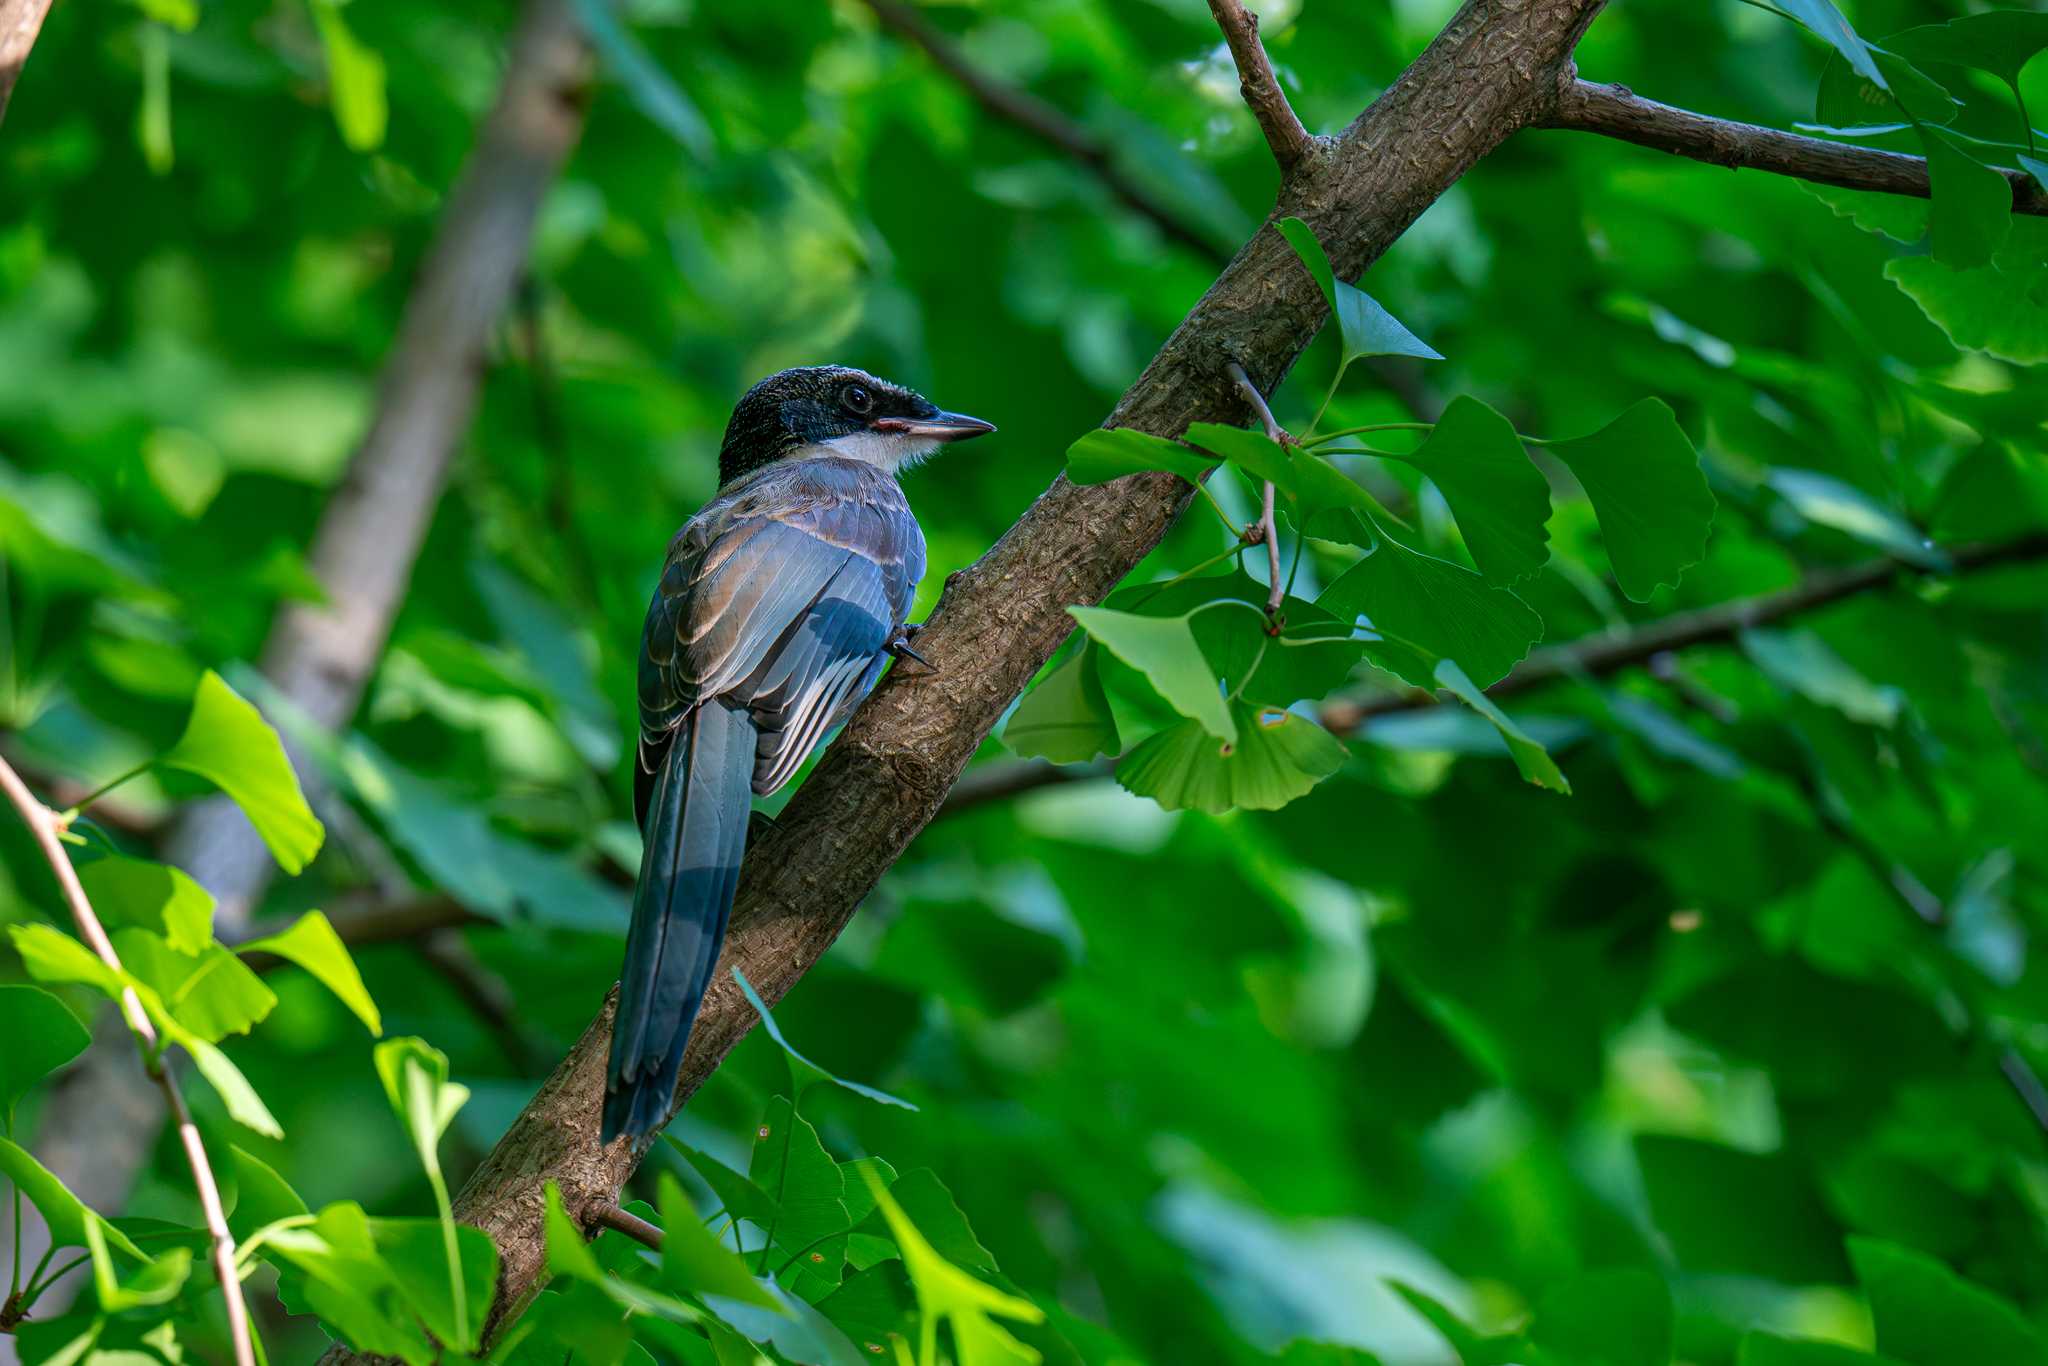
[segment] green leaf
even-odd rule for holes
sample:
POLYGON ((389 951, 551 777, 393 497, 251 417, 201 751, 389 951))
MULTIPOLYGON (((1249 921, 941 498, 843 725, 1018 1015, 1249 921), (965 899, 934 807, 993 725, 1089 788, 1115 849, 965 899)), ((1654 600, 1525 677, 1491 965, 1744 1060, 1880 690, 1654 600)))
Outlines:
POLYGON ((120 1274, 108 1249, 108 1235, 116 1231, 102 1220, 87 1220, 82 1228, 93 1270, 93 1277, 100 1308, 107 1313, 118 1313, 129 1309, 164 1304, 176 1298, 190 1276, 194 1256, 189 1248, 172 1247, 124 1278, 120 1274))
POLYGON ((765 1030, 781 1049, 787 1062, 793 1091, 798 1097, 813 1084, 825 1082, 886 1105, 917 1111, 916 1105, 869 1086, 842 1078, 817 1065, 795 1049, 781 1031, 768 1007, 736 965, 731 972, 749 1003, 757 1012, 765 1030))
POLYGON ((748 1177, 664 1133, 664 1141, 688 1162, 711 1189, 729 1214, 765 1228, 773 1221, 777 1208, 776 1201, 748 1177))
POLYGON ((1955 119, 1961 104, 1939 83, 1902 56, 1871 45, 1866 50, 1885 77, 1885 85, 1874 84, 1859 74, 1838 55, 1831 55, 1824 66, 1815 101, 1816 115, 1822 125, 1856 129, 1890 126, 1894 121, 1927 124, 1948 124, 1955 119))
MULTIPOLYGON (((265 1259, 291 1267, 300 1275, 290 1279, 299 1303, 286 1302, 291 1313, 316 1312, 328 1328, 362 1352, 397 1357, 413 1366, 437 1366, 445 1350, 427 1335, 414 1297, 446 1285, 446 1274, 415 1264, 417 1236, 404 1226, 426 1225, 429 1237, 438 1241, 438 1230, 428 1221, 371 1221, 354 1202, 338 1202, 321 1209, 312 1224, 271 1230, 264 1244, 265 1259), (395 1249, 407 1263, 402 1272, 386 1255, 395 1249)), ((464 1257, 477 1256, 466 1238, 464 1257)), ((437 1308, 435 1318, 446 1325, 437 1308)))
POLYGON ((1703 558, 1716 504, 1702 471, 1698 454, 1679 426, 1672 410, 1658 398, 1643 399, 1591 435, 1554 442, 1548 449, 1575 474, 1593 504, 1617 582, 1630 600, 1647 601, 1659 585, 1677 585, 1683 571, 1703 558))
POLYGON ((788 1255, 818 1253, 821 1259, 805 1263, 801 1271, 832 1285, 839 1284, 844 1260, 844 1235, 852 1225, 844 1199, 844 1175, 823 1147, 814 1128, 794 1111, 788 1098, 776 1097, 758 1131, 749 1171, 752 1181, 775 1200, 778 1208, 771 1222, 770 1242, 788 1255))
POLYGON ((1297 216, 1283 219, 1278 227, 1319 286, 1339 326, 1342 345, 1340 372, 1358 358, 1376 355, 1401 355, 1433 360, 1444 358, 1413 334, 1365 292, 1337 278, 1321 244, 1307 224, 1297 216))
POLYGON ((450 1123, 470 1097, 469 1089, 450 1080, 447 1056, 416 1037, 399 1037, 382 1041, 373 1049, 375 1065, 393 1111, 404 1124, 423 1165, 431 1172, 439 1172, 438 1145, 450 1123))
POLYGON ((308 0, 325 51, 330 97, 336 123, 346 145, 358 152, 374 151, 383 143, 388 119, 385 66, 382 57, 355 38, 342 16, 341 5, 334 0, 308 0))
POLYGON ((284 932, 240 944, 239 954, 270 953, 299 965, 317 979, 360 1019, 373 1036, 381 1034, 381 1016, 344 944, 322 911, 309 911, 284 932))
POLYGON ((1369 546, 1356 517, 1323 517, 1326 512, 1348 510, 1370 516, 1384 511, 1368 491, 1328 461, 1303 448, 1284 447, 1261 433, 1209 423, 1191 424, 1184 439, 1231 461, 1254 479, 1272 482, 1288 503, 1295 524, 1318 535, 1369 546))
POLYGON ((675 1177, 663 1173, 659 1183, 659 1205, 663 1221, 662 1276, 665 1286, 678 1292, 699 1295, 717 1295, 781 1312, 781 1303, 758 1282, 739 1255, 721 1244, 698 1218, 675 1177))
POLYGON ((547 1268, 551 1276, 571 1279, 594 1287, 620 1306, 633 1312, 649 1314, 677 1323, 700 1323, 706 1316, 687 1302, 629 1279, 608 1274, 584 1239, 580 1230, 566 1212, 558 1185, 550 1179, 544 1189, 545 1204, 543 1229, 547 1268))
POLYGON ((1906 1249, 1867 1238, 1850 1238, 1848 1247, 1858 1278, 1870 1302, 1878 1350, 1917 1366, 1979 1366, 1996 1361, 2001 1366, 2039 1366, 2048 1360, 2048 1349, 2036 1329, 2006 1301, 1959 1277, 1936 1260, 1906 1249))
POLYGON ((1896 1360, 1837 1343, 1811 1340, 1798 1340, 1752 1331, 1741 1340, 1736 1366, 1902 1366, 1896 1360))
POLYGON ((0 1114, 10 1132, 15 1105, 32 1087, 82 1054, 90 1043, 90 1032, 60 999, 39 987, 9 983, 0 985, 0 1038, 7 1042, 0 1050, 0 1114))
POLYGON ((1434 673, 1436 682, 1489 720, 1499 732, 1522 777, 1538 786, 1567 795, 1571 792, 1570 784, 1544 747, 1527 734, 1475 685, 1454 660, 1444 659, 1437 663, 1434 673))
POLYGON ((1378 547, 1330 583, 1316 602, 1342 620, 1364 615, 1376 633, 1427 652, 1432 658, 1398 669, 1406 680, 1420 687, 1434 687, 1434 660, 1440 658, 1455 659, 1480 688, 1491 686, 1523 658, 1542 633, 1542 620, 1511 592, 1488 585, 1478 573, 1416 551, 1381 533, 1378 547))
POLYGON ((274 1008, 278 998, 248 967, 222 946, 213 944, 196 957, 177 952, 160 936, 148 930, 127 928, 115 931, 111 939, 127 973, 147 985, 181 1026, 212 1044, 231 1034, 246 1034, 274 1008))
POLYGON ((369 1221, 373 1242, 390 1273, 390 1282, 408 1309, 438 1341, 474 1352, 494 1294, 499 1265, 497 1247, 484 1231, 465 1225, 456 1225, 461 1270, 460 1285, 451 1284, 443 1225, 438 1219, 422 1218, 397 1219, 381 1218, 369 1221), (457 1294, 464 1296, 464 1309, 459 1316, 452 1309, 457 1294))
POLYGON ((1807 521, 1832 528, 1913 564, 1936 569, 1946 567, 1947 558, 1923 533, 1867 493, 1831 476, 1802 469, 1776 468, 1767 475, 1767 484, 1807 521))
POLYGON ((320 848, 325 831, 310 809, 279 737, 255 709, 210 669, 202 677, 184 734, 160 762, 205 777, 230 796, 243 811, 286 873, 298 874, 320 848))
POLYGON ((78 866, 79 879, 101 921, 111 927, 118 924, 162 930, 171 947, 184 954, 201 955, 212 942, 212 926, 215 901, 210 893, 179 869, 163 864, 118 856, 104 856, 78 866))
POLYGON ((1978 161, 1951 133, 1925 124, 1917 129, 1928 164, 1931 206, 1930 223, 1933 258, 1960 271, 1988 265, 2006 238, 2011 224, 2012 188, 2003 175, 1978 161))
POLYGON ((274 1139, 283 1137, 283 1130, 242 1072, 213 1044, 196 1036, 186 1035, 176 1040, 192 1056, 196 1068, 220 1097, 232 1118, 257 1133, 274 1139))
POLYGON ((41 981, 78 983, 94 987, 111 999, 118 1000, 126 983, 120 973, 110 968, 82 943, 49 925, 31 923, 7 926, 7 930, 14 948, 30 975, 41 981))
MULTIPOLYGON (((988 1274, 998 1273, 997 1261, 975 1235, 966 1216, 951 1193, 931 1168, 916 1168, 893 1182, 881 1181, 906 1217, 911 1220, 939 1255, 956 1265, 988 1274)), ((869 1202, 862 1212, 872 1208, 874 1187, 861 1176, 861 1196, 869 1202)), ((849 1204, 854 1196, 849 1182, 849 1204)))
POLYGON ((24 1149, 6 1139, 0 1137, 0 1174, 10 1180, 42 1215, 54 1246, 88 1247, 88 1225, 100 1225, 105 1241, 143 1262, 149 1259, 128 1237, 76 1198, 63 1183, 24 1149))
POLYGON ((1011 714, 1001 734, 1005 744, 1021 757, 1039 757, 1055 763, 1082 763, 1121 752, 1121 741, 1097 665, 1098 657, 1092 644, 1084 644, 1028 692, 1011 714))
POLYGON ((1534 574, 1549 560, 1547 522, 1550 510, 1549 483, 1529 458, 1512 424, 1498 412, 1476 400, 1463 395, 1453 400, 1422 447, 1412 454, 1395 457, 1413 465, 1434 483, 1451 509, 1467 548, 1484 578, 1503 586, 1534 574))
POLYGON ((1881 88, 1888 88, 1867 44, 1855 31, 1831 0, 1782 0, 1780 7, 1833 47, 1857 74, 1881 88))
POLYGON ((2048 13, 2015 9, 1999 9, 1908 29, 1884 38, 1885 48, 1913 62, 1945 62, 1987 70, 2010 85, 2017 84, 2020 72, 2041 50, 2048 49, 2048 13))
POLYGON ((1885 263, 1884 272, 1958 347, 1980 350, 2017 364, 2030 365, 2048 361, 2048 268, 1954 270, 1929 256, 1900 256, 1885 263))
POLYGON ((1905 699, 1898 688, 1874 684, 1838 656, 1817 634, 1807 629, 1775 631, 1757 629, 1742 632, 1739 639, 1744 652, 1771 680, 1819 705, 1829 707, 1862 724, 1889 727, 1896 723, 1905 699))
POLYGON ((229 1171, 237 1193, 229 1211, 230 1227, 239 1240, 245 1240, 256 1231, 279 1221, 307 1214, 308 1209, 303 1200, 274 1168, 237 1145, 229 1145, 229 1171))
POLYGON ((1030 1301, 999 1291, 966 1273, 940 1254, 871 1172, 865 1174, 878 1206, 896 1240, 922 1312, 929 1319, 949 1322, 956 1352, 963 1366, 1002 1366, 1011 1362, 1034 1366, 1041 1354, 1022 1344, 995 1321, 995 1316, 1033 1324, 1043 1322, 1045 1313, 1030 1301))
POLYGON ((1094 429, 1072 443, 1066 453, 1066 474, 1072 483, 1085 485, 1098 484, 1136 473, 1157 470, 1169 471, 1195 484, 1216 468, 1215 463, 1178 442, 1128 428, 1094 429))
POLYGON ((1670 1294, 1662 1279, 1646 1270, 1627 1269, 1579 1273, 1551 1289, 1541 1297, 1530 1335, 1533 1342, 1575 1366, 1670 1366, 1673 1343, 1673 1311, 1670 1294))
POLYGON ((1315 721, 1277 707, 1252 707, 1236 702, 1230 703, 1239 739, 1221 742, 1197 722, 1184 721, 1154 734, 1127 754, 1116 767, 1117 780, 1129 791, 1153 799, 1168 810, 1197 809, 1219 814, 1232 809, 1277 809, 1303 795, 1342 766, 1348 754, 1343 744, 1315 721))
POLYGON ((1219 681, 1210 667, 1192 629, 1189 616, 1167 618, 1151 617, 1108 609, 1075 606, 1067 609, 1089 636, 1127 664, 1143 673, 1165 701, 1218 739, 1234 743, 1237 738, 1236 725, 1224 700, 1219 681))

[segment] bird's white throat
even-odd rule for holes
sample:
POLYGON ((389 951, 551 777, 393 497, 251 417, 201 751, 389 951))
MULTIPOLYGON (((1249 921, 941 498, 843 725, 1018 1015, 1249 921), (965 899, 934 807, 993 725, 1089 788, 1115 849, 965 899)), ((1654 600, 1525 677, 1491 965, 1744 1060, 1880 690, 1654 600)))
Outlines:
POLYGON ((833 457, 862 461, 894 474, 915 466, 935 452, 942 443, 935 438, 904 433, 875 432, 870 430, 853 433, 810 445, 797 452, 799 457, 833 457))

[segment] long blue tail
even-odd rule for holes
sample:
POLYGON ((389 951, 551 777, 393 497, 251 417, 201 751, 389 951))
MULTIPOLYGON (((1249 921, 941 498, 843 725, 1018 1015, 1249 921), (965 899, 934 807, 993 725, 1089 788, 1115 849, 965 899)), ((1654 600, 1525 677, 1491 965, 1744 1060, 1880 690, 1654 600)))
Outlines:
POLYGON ((657 775, 644 823, 645 846, 636 891, 614 1027, 601 1139, 608 1144, 621 1133, 639 1137, 658 1129, 667 1118, 687 1038, 706 991, 724 937, 744 851, 757 732, 749 714, 714 701, 703 702, 683 722, 657 775))

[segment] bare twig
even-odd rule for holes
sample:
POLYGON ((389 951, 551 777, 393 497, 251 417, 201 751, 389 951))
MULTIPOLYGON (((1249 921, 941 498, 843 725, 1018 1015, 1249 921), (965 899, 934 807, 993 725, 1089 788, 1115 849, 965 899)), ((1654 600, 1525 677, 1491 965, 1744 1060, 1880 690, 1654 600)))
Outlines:
MULTIPOLYGON (((1275 504, 1277 491, 1269 479, 1263 485, 1259 536, 1266 548, 1269 574, 1269 590, 1266 610, 1269 620, 1277 615, 1284 601, 1285 586, 1281 576, 1275 504)), ((1239 363, 1232 361, 1227 368, 1227 372, 1258 416, 1269 439, 1284 445, 1292 440, 1273 415, 1265 397, 1239 363)))
MULTIPOLYGON (((524 267, 533 216, 582 127, 590 56, 570 0, 527 0, 497 95, 409 295, 398 337, 385 364, 371 427, 323 514, 309 562, 330 596, 327 605, 293 604, 279 613, 262 656, 263 670, 280 691, 320 726, 337 729, 351 718, 382 650, 469 419, 484 370, 485 345, 524 267)), ((146 1124, 114 1129, 103 1118, 150 1096, 126 1069, 105 1068, 91 1053, 44 1111, 37 1142, 47 1166, 91 1204, 112 1205, 124 1199, 155 1135, 146 1124)), ((223 937, 233 938, 275 872, 269 855, 234 805, 216 799, 196 804, 179 821, 162 854, 216 894, 223 937)))
MULTIPOLYGON (((1856 146, 1710 117, 1641 98, 1624 86, 1576 80, 1563 93, 1554 112, 1540 127, 1590 132, 1731 169, 1747 168, 1838 187, 1926 198, 1929 194, 1929 168, 1921 157, 1856 146)), ((2012 186, 2014 212, 2048 215, 2048 193, 2017 169, 1997 168, 2012 186)))
POLYGON ((1156 226, 1163 235, 1214 261, 1229 255, 1216 242, 1119 167, 1113 148, 1090 130, 1031 93, 988 76, 973 64, 950 38, 927 21, 913 6, 901 0, 866 0, 883 25, 923 50, 933 63, 954 80, 990 115, 1024 130, 1085 165, 1118 200, 1156 226))
POLYGON ((1260 128, 1283 175, 1291 171, 1307 152, 1314 140, 1296 116, 1280 86, 1258 34, 1259 19, 1238 0, 1209 0, 1209 7, 1222 33, 1240 77, 1240 93, 1260 128))
MULTIPOLYGON (((144 1068, 164 1096, 190 1169, 212 1244, 213 1260, 224 1300, 236 1366, 255 1366, 248 1312, 236 1266, 236 1243, 226 1223, 223 1205, 204 1146, 174 1076, 158 1054, 158 1035, 134 989, 123 987, 120 1006, 141 1051, 144 1068)), ((62 890, 80 936, 107 967, 121 973, 120 959, 94 911, 60 839, 58 814, 36 799, 12 767, 0 759, 0 785, 32 833, 62 890)))
POLYGON ((0 120, 4 118, 11 94, 31 50, 38 37, 52 0, 0 0, 0 120))
POLYGON ((591 1222, 595 1225, 617 1231, 657 1252, 663 1249, 665 1237, 663 1230, 614 1204, 599 1207, 591 1212, 591 1222))

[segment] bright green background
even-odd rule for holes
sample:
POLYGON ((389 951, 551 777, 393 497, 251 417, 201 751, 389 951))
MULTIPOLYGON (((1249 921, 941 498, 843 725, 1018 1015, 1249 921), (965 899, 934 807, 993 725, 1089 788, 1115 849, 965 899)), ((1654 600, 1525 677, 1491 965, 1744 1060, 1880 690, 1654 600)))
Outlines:
MULTIPOLYGON (((2048 1068, 2048 1000, 2028 953, 2048 914, 2048 570, 2038 564, 1861 596, 1760 638, 1686 652, 1671 671, 1556 685, 1509 708, 1570 777, 1570 798, 1525 785, 1480 717, 1442 708, 1381 721, 1310 795, 1276 812, 1168 813, 1100 778, 981 808, 928 829, 777 1017, 820 1065, 917 1102, 914 1114, 822 1087, 804 1101, 829 1153, 935 1169, 1002 1270, 1087 1361, 1255 1361, 1298 1339, 1353 1344, 1394 1363, 1450 1361, 1446 1341, 1384 1284, 1404 1280, 1490 1333, 1524 1324, 1558 1361, 1663 1362, 1666 1291, 1679 1361, 1732 1362, 1749 1329, 1879 1347, 1908 1363, 1986 1362, 1974 1330, 2048 1360, 2030 1327, 2048 1304, 2048 1147, 1998 1071, 2002 1052, 2048 1068), (1892 885, 1895 864, 1947 905, 1946 929, 1922 926, 1892 885), (2014 1307, 1990 1304, 1894 1246, 1931 1257, 2014 1307)), ((633 858, 627 718, 641 615, 669 535, 713 489, 715 442, 736 393, 783 364, 862 364, 1002 427, 915 474, 909 490, 932 547, 918 614, 1041 490, 1216 271, 1119 207, 1086 170, 988 115, 855 3, 634 1, 624 22, 709 130, 693 149, 648 117, 667 90, 600 77, 582 143, 540 216, 529 299, 493 340, 481 403, 380 670, 335 767, 364 826, 271 893, 277 917, 344 902, 382 860, 504 922, 464 936, 519 1001, 511 1051, 404 945, 356 954, 388 1034, 429 1039, 473 1093, 441 1151, 458 1186, 615 979, 633 858)), ((0 132, 0 543, 7 570, 3 744, 37 784, 107 780, 176 739, 204 669, 254 659, 278 603, 317 593, 300 557, 366 419, 402 302, 497 78, 506 6, 355 3, 338 12, 385 73, 330 100, 320 30, 301 4, 206 0, 188 33, 158 4, 56 6, 0 132)), ((1721 505, 1705 561, 1639 606, 1616 590, 1591 508, 1554 463, 1550 565, 1520 587, 1552 642, 1787 585, 1824 568, 2048 528, 2047 388, 2048 272, 2035 219, 1967 279, 1925 252, 1926 205, 1850 199, 1565 132, 1514 137, 1424 216, 1362 283, 1446 359, 1423 372, 1434 395, 1474 394, 1541 436, 1585 434, 1647 394, 1673 405, 1721 505)), ((1260 222, 1276 177, 1203 6, 1184 0, 1002 1, 929 11, 983 67, 1070 112, 1223 252, 1260 222)), ((193 1086, 211 1147, 249 1147, 308 1200, 423 1217, 435 1202, 349 1008, 302 974, 275 974, 273 1017, 228 1046, 289 1137, 257 1139, 193 1086)), ((1829 49, 1784 19, 1732 1, 1632 0, 1599 18, 1578 56, 1582 74, 1701 111, 1783 127, 1812 116, 1829 49)), ((1442 24, 1446 2, 1269 5, 1263 32, 1310 129, 1339 130, 1442 24)), ((785 1068, 757 1031, 671 1130, 741 1169, 785 1068)), ((23 832, 0 820, 0 917, 26 923, 62 912, 23 832)), ((115 844, 140 855, 197 779, 161 772, 120 790, 115 844)), ((1444 503, 1397 465, 1372 482, 1435 554, 1463 554, 1444 503)), ((193 1220, 189 1178, 166 1139, 124 1214, 193 1220)), ((2009 93, 1989 77, 1957 77, 1965 132, 2018 137, 2009 93)), ((278 1311, 267 1270, 250 1283, 274 1361, 310 1359, 318 1330, 278 1311)), ((1216 522, 1198 506, 1135 578, 1165 577, 1219 548, 1216 522)), ((1337 353, 1323 338, 1276 406, 1304 427, 1337 353)), ((1918 0, 1852 9, 1870 37, 1964 12, 1918 0)), ((1325 426, 1410 416, 1358 372, 1325 426)), ((1755 1343, 1744 1363, 1869 1360, 1755 1343)), ((189 1350, 219 1354, 217 1310, 201 1299, 189 1350)), ((1325 546, 1303 572, 1327 584, 1355 553, 1325 546)), ((1251 490, 1221 477, 1217 494, 1245 516, 1251 490)), ((2048 61, 2021 88, 2048 110, 2048 61)))

